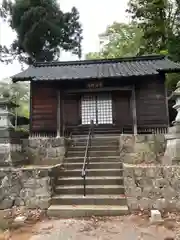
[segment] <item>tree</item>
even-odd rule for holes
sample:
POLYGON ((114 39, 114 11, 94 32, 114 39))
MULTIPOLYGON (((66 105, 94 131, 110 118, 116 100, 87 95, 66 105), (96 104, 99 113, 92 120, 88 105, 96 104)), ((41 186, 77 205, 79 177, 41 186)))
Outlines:
POLYGON ((133 20, 137 21, 138 27, 142 30, 143 34, 143 38, 142 38, 144 49, 142 49, 142 53, 158 53, 163 50, 169 50, 170 46, 175 39, 174 38, 178 33, 180 24, 179 20, 180 14, 180 0, 145 0, 147 1, 141 0, 129 0, 129 8, 126 10, 130 13, 133 20))
MULTIPOLYGON (((9 55, 9 51, 7 47, 0 44, 0 62, 8 63, 11 62, 12 59, 10 53, 9 55)), ((7 2, 9 1, 4 1, 4 3, 0 5, 0 18, 4 20, 5 21, 7 19, 8 13, 7 9, 9 8, 7 7, 11 5, 7 2)))
POLYGON ((144 48, 142 51, 151 53, 157 51, 166 49, 167 39, 167 32, 166 17, 167 1, 165 0, 145 0, 147 1, 139 0, 130 0, 129 3, 129 9, 127 10, 131 15, 133 20, 137 20, 139 28, 141 28, 143 32, 143 42, 144 48))
POLYGON ((87 59, 100 58, 112 58, 128 56, 134 56, 138 54, 140 50, 140 43, 142 35, 142 33, 135 23, 128 24, 115 22, 110 26, 108 26, 105 32, 99 35, 101 45, 101 49, 99 53, 88 53, 86 56, 87 59))
POLYGON ((9 51, 7 47, 5 46, 0 45, 0 62, 7 63, 11 62, 12 61, 12 57, 9 53, 9 51))
MULTIPOLYGON (((178 0, 129 0, 129 7, 127 11, 131 14, 132 19, 137 22, 138 27, 142 30, 143 34, 141 41, 143 48, 141 48, 140 55, 150 53, 150 54, 154 53, 158 54, 162 52, 166 52, 172 60, 176 61, 180 61, 180 1, 178 0)), ((170 89, 174 89, 175 86, 179 78, 178 74, 168 75, 167 85, 170 89)))
POLYGON ((13 2, 4 0, 3 6, 8 16, 8 21, 12 29, 16 31, 17 35, 17 39, 12 43, 11 49, 11 53, 16 56, 18 56, 19 60, 30 64, 31 62, 36 61, 50 61, 58 59, 60 55, 60 51, 63 49, 67 51, 71 51, 75 54, 81 55, 82 28, 79 22, 79 14, 76 8, 72 8, 71 12, 64 13, 60 10, 60 6, 58 5, 57 0, 16 0, 13 2))

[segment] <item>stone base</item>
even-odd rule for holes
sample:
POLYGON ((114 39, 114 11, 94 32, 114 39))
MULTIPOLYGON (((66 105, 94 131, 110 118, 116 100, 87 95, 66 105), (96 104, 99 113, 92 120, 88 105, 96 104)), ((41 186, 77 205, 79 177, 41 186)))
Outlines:
POLYGON ((23 145, 24 153, 27 157, 28 158, 30 163, 36 165, 55 165, 60 164, 63 162, 65 153, 66 153, 67 141, 64 137, 59 138, 55 138, 51 137, 53 138, 32 138, 25 140, 23 140, 23 145))
POLYGON ((137 165, 123 164, 124 171, 123 172, 124 182, 125 194, 127 198, 127 202, 130 212, 156 209, 162 211, 180 211, 180 178, 179 180, 180 172, 180 166, 173 166, 151 165, 137 165))
POLYGON ((4 143, 5 141, 9 141, 10 139, 10 131, 12 130, 8 129, 1 129, 0 127, 0 143, 4 143))
POLYGON ((161 159, 164 154, 165 148, 165 136, 162 134, 156 135, 151 134, 147 135, 135 135, 137 136, 131 135, 121 135, 119 140, 120 144, 120 157, 123 163, 136 164, 144 163, 151 164, 149 163, 157 164, 161 163, 161 159))
POLYGON ((22 149, 21 145, 17 144, 4 143, 5 144, 1 143, 3 144, 0 144, 0 166, 16 166, 20 164, 24 164, 23 165, 27 164, 26 158, 25 157, 22 151, 22 149))
POLYGON ((51 198, 53 191, 53 186, 54 182, 53 181, 56 177, 56 170, 59 166, 53 167, 48 167, 34 167, 14 168, 10 168, 6 167, 0 168, 0 210, 10 208, 14 206, 24 206, 31 209, 39 208, 42 209, 46 209, 50 206, 51 198))
POLYGON ((180 164, 180 125, 178 124, 177 124, 170 128, 169 129, 168 133, 165 137, 167 142, 166 150, 162 161, 162 164, 166 165, 179 164, 180 164))

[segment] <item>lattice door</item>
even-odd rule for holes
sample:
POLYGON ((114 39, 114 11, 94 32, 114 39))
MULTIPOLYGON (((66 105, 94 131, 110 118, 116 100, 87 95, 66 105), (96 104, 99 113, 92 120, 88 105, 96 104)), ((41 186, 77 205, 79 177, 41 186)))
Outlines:
POLYGON ((112 114, 112 102, 111 95, 109 94, 99 94, 95 95, 85 95, 82 97, 81 106, 82 123, 83 125, 90 124, 91 120, 93 120, 95 124, 111 124, 113 123, 112 114))
POLYGON ((112 101, 110 93, 109 95, 105 94, 103 95, 98 95, 97 98, 97 116, 98 124, 111 124, 113 123, 112 112, 112 101))
POLYGON ((96 122, 96 96, 94 95, 84 95, 82 98, 81 105, 81 109, 82 123, 83 125, 90 124, 91 120, 93 120, 95 124, 96 122))

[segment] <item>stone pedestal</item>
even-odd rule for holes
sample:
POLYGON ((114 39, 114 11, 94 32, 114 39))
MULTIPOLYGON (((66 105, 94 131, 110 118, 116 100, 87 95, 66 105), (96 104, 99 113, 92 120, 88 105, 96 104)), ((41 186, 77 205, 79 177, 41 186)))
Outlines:
POLYGON ((8 98, 0 97, 0 166, 10 166, 14 165, 13 162, 17 160, 19 161, 20 160, 19 157, 15 157, 15 155, 18 155, 18 151, 21 150, 17 148, 21 147, 17 144, 12 145, 11 143, 11 139, 15 132, 14 127, 11 122, 11 120, 14 114, 13 115, 13 110, 16 106, 15 104, 11 102, 8 98))
POLYGON ((7 166, 12 165, 11 149, 11 144, 9 143, 0 143, 0 166, 7 166))
POLYGON ((175 124, 173 127, 169 128, 168 134, 166 135, 166 139, 167 143, 166 150, 164 155, 163 162, 161 162, 165 165, 178 164, 180 164, 180 124, 175 124))
POLYGON ((179 165, 180 163, 180 80, 177 85, 177 88, 173 93, 171 97, 173 99, 176 101, 175 105, 172 107, 177 110, 177 115, 175 120, 173 123, 174 126, 169 128, 168 134, 166 136, 167 144, 166 149, 162 163, 166 165, 177 164, 179 165))

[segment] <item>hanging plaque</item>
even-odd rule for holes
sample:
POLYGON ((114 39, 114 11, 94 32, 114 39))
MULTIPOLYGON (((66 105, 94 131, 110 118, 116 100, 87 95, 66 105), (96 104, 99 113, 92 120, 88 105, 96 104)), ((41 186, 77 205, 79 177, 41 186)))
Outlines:
POLYGON ((87 86, 90 90, 91 89, 102 88, 103 87, 103 83, 101 82, 90 82, 92 83, 88 83, 87 86))

